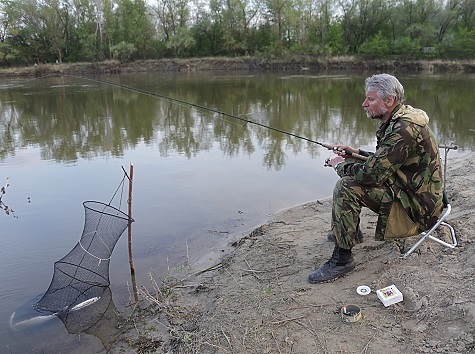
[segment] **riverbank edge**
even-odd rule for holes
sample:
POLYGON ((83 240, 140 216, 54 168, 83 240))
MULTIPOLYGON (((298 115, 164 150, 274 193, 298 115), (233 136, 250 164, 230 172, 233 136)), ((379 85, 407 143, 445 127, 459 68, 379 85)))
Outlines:
POLYGON ((84 75, 121 74, 141 72, 190 72, 209 71, 284 72, 323 72, 327 71, 334 72, 342 71, 361 72, 371 71, 400 72, 412 72, 433 74, 440 73, 475 73, 475 60, 461 60, 457 61, 441 60, 368 60, 352 57, 317 58, 307 57, 295 57, 287 60, 269 59, 254 57, 238 57, 234 58, 214 57, 212 58, 168 59, 145 60, 123 63, 114 60, 101 62, 79 63, 45 64, 0 69, 0 77, 42 77, 50 75, 84 75))
POLYGON ((400 258, 401 246, 408 247, 415 241, 372 241, 372 236, 376 215, 367 209, 362 212, 362 226, 366 235, 363 243, 357 246, 358 267, 355 271, 341 279, 318 286, 306 283, 306 275, 314 262, 331 253, 332 243, 327 241, 325 231, 331 216, 331 197, 300 204, 281 211, 250 232, 237 235, 192 265, 192 269, 203 269, 187 276, 169 291, 166 300, 161 294, 155 298, 148 297, 142 303, 144 311, 124 328, 123 336, 114 343, 111 354, 156 352, 169 353, 248 353, 250 348, 259 353, 266 346, 268 352, 283 353, 283 349, 296 347, 293 352, 304 353, 312 348, 314 352, 366 352, 370 344, 374 352, 400 353, 405 351, 417 353, 452 351, 459 353, 471 352, 474 346, 471 322, 475 309, 465 297, 470 284, 461 286, 460 281, 474 270, 470 256, 474 243, 472 234, 473 220, 466 217, 473 212, 473 178, 474 160, 468 155, 449 158, 447 190, 454 205, 449 221, 456 230, 459 244, 453 251, 426 241, 408 260, 400 258), (358 285, 367 284, 376 289, 395 282, 403 288, 405 299, 401 305, 387 308, 378 302, 376 295, 360 297, 354 292, 358 285), (359 326, 349 326, 337 317, 340 306, 354 299, 364 306, 363 320, 359 326), (450 337, 445 336, 448 320, 451 326, 450 337), (434 282, 434 273, 441 275, 442 282, 434 282), (260 334, 259 336, 247 335, 248 329, 260 334), (378 334, 378 341, 373 341, 374 332, 378 334))

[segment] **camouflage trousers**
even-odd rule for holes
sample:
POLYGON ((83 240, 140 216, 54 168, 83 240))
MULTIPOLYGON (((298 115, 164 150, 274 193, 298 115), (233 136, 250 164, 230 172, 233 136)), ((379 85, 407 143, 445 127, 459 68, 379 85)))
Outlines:
MULTIPOLYGON (((337 181, 333 194, 332 221, 332 231, 335 237, 337 243, 341 248, 352 249, 355 244, 355 238, 360 219, 360 214, 363 207, 366 207, 379 215, 378 225, 381 221, 384 225, 387 221, 388 215, 381 213, 382 209, 386 210, 388 200, 392 200, 392 191, 387 185, 366 187, 359 184, 349 177, 343 177, 337 181)), ((375 237, 378 239, 383 237, 375 237)))

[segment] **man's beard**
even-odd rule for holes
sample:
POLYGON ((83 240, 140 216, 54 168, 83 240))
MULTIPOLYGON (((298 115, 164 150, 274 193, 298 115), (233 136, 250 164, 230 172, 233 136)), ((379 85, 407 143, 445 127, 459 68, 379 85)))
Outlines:
POLYGON ((365 109, 367 117, 371 119, 380 119, 384 117, 387 114, 388 110, 384 107, 380 107, 377 111, 373 111, 366 109, 365 109))

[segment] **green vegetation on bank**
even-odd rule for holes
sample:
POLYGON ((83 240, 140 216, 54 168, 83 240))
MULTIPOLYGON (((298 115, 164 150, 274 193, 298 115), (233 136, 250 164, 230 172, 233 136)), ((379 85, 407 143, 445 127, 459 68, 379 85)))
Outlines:
POLYGON ((123 62, 163 58, 230 57, 248 56, 283 59, 300 55, 322 58, 337 56, 356 56, 362 59, 392 59, 403 60, 426 59, 475 59, 475 0, 275 0, 29 0, 0 0, 0 67, 52 63, 99 62, 112 59, 123 62))

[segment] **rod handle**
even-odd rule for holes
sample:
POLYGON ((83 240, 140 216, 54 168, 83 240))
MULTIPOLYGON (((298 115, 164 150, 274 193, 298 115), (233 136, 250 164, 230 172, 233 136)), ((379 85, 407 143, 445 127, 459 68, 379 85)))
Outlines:
MULTIPOLYGON (((367 157, 356 153, 351 153, 345 152, 346 154, 351 156, 352 157, 363 161, 367 160, 367 157)), ((322 143, 321 145, 326 148, 330 150, 335 150, 335 146, 327 144, 322 143)))

